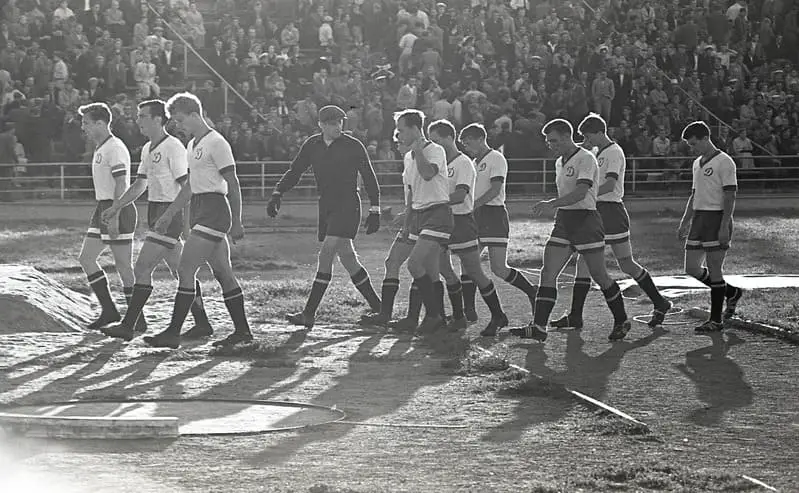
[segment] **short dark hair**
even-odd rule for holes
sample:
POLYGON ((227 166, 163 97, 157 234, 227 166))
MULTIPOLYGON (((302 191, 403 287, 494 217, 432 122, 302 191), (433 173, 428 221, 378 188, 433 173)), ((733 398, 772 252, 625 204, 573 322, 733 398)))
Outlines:
POLYGON ((706 123, 702 121, 695 121, 688 124, 683 130, 681 138, 686 141, 692 138, 703 139, 709 137, 711 133, 710 129, 706 123))
POLYGON ((487 137, 487 133, 484 126, 478 123, 471 123, 462 129, 459 135, 459 141, 468 140, 485 140, 487 137))
POLYGON ((571 123, 564 119, 558 118, 550 121, 544 126, 541 132, 545 136, 553 132, 570 138, 574 138, 574 131, 573 127, 571 123))
POLYGON ((441 136, 446 138, 450 138, 454 139, 456 136, 456 131, 454 125, 449 121, 445 119, 442 119, 431 122, 427 129, 429 135, 434 132, 441 136))
POLYGON ((82 117, 87 118, 93 121, 102 121, 110 124, 112 120, 112 113, 108 105, 103 102, 96 102, 81 106, 78 109, 78 114, 82 117))
POLYGON ((578 132, 582 135, 588 134, 607 133, 607 125, 604 119, 599 114, 593 113, 589 113, 581 122, 578 127, 578 132))
POLYGON ((404 120, 405 124, 410 127, 414 127, 423 130, 424 128, 424 114, 420 110, 412 109, 405 109, 394 114, 394 119, 396 124, 398 124, 400 120, 404 120))
POLYGON ((138 104, 138 109, 142 109, 147 108, 151 117, 160 117, 163 124, 166 124, 168 119, 166 108, 166 102, 161 100, 156 99, 144 101, 138 104))

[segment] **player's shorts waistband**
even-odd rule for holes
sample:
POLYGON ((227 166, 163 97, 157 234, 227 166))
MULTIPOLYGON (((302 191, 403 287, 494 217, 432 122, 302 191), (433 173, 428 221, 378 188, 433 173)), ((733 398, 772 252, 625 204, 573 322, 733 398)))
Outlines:
POLYGON ((489 205, 488 204, 480 206, 480 209, 492 210, 494 209, 498 210, 502 210, 506 208, 506 206, 504 205, 489 205))
POLYGON ((597 201, 597 206, 601 204, 623 204, 623 201, 597 201))
POLYGON ((199 193, 193 193, 194 198, 195 197, 212 196, 217 196, 226 197, 226 194, 219 192, 203 192, 199 193))
POLYGON ((148 201, 148 205, 162 206, 165 205, 170 205, 174 202, 164 201, 148 201))
POLYGON ((422 214, 426 212, 434 210, 437 208, 445 207, 449 207, 449 204, 445 202, 441 202, 443 203, 438 203, 430 205, 424 208, 418 209, 411 209, 411 212, 418 214, 422 214))

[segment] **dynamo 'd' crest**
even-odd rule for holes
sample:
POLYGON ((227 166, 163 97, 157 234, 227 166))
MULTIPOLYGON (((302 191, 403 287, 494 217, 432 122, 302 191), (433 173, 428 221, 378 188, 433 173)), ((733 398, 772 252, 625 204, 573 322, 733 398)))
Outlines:
POLYGON ((575 168, 572 166, 568 166, 566 169, 566 173, 565 173, 567 177, 573 177, 575 174, 575 168))
POLYGON ((713 175, 713 168, 705 168, 703 171, 704 176, 705 176, 709 177, 713 175))
POLYGON ((155 163, 160 163, 160 162, 162 158, 162 154, 160 152, 156 152, 152 154, 152 162, 155 163))
POLYGON ((194 149, 193 155, 194 153, 194 159, 197 160, 201 159, 203 155, 203 148, 201 147, 197 147, 199 148, 194 149))

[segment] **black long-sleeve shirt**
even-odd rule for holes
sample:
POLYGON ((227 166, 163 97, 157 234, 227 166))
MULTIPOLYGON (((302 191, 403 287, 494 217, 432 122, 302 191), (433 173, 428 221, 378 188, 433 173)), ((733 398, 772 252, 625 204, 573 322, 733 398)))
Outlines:
POLYGON ((379 187, 374 170, 366 150, 361 142, 349 135, 343 134, 334 140, 330 145, 326 144, 321 134, 315 134, 305 141, 290 167, 277 184, 276 189, 279 193, 285 193, 294 187, 308 168, 312 167, 318 191, 322 200, 330 200, 343 199, 357 194, 357 177, 360 172, 371 206, 378 206, 380 197, 379 187))

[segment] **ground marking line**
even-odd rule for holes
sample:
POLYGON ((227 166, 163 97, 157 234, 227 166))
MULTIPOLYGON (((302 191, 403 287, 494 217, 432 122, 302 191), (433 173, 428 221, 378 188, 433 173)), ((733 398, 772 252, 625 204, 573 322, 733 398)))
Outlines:
MULTIPOLYGON (((593 398, 564 386, 565 390, 579 399, 590 404, 595 407, 599 407, 622 418, 648 430, 651 428, 645 423, 636 419, 620 410, 593 398)), ((531 375, 542 380, 545 378, 535 374, 527 369, 512 363, 509 363, 509 367, 513 368, 526 374, 531 375)), ((472 346, 485 354, 496 357, 494 353, 486 349, 479 346, 472 346)))
POLYGON ((741 477, 746 480, 749 481, 754 484, 762 487, 770 491, 778 492, 776 491, 779 491, 775 488, 759 480, 746 475, 742 475, 741 477))
POLYGON ((465 429, 469 427, 466 425, 451 425, 429 424, 407 423, 376 423, 356 421, 334 421, 327 424, 350 425, 382 427, 403 428, 437 429, 465 429))

